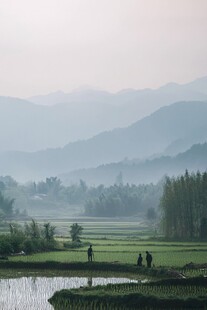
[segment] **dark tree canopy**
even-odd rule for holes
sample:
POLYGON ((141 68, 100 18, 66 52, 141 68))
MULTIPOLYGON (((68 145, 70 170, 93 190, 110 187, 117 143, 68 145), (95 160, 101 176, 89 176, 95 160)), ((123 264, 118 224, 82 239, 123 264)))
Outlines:
POLYGON ((167 178, 164 186, 163 195, 161 199, 161 203, 163 227, 165 236, 169 238, 188 240, 193 240, 198 239, 207 240, 207 171, 201 174, 200 172, 189 174, 187 170, 186 170, 185 174, 176 178, 167 178))

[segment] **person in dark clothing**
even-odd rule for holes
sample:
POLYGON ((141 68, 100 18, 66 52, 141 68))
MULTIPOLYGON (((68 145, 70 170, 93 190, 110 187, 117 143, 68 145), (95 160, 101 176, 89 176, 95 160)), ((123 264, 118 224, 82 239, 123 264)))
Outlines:
POLYGON ((92 263, 93 252, 92 245, 89 246, 91 247, 89 247, 87 252, 88 254, 88 261, 91 261, 92 263))
POLYGON ((143 259, 141 253, 140 253, 137 260, 137 264, 138 266, 142 266, 142 263, 143 259))
POLYGON ((152 255, 147 251, 146 250, 146 255, 147 267, 150 268, 151 268, 152 259, 152 255))

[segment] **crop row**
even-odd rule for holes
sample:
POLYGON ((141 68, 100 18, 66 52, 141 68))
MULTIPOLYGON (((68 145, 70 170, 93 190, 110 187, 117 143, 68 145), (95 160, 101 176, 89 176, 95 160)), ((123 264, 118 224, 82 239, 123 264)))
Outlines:
POLYGON ((132 293, 140 293, 146 295, 152 295, 160 297, 172 297, 177 296, 186 298, 188 297, 207 296, 207 287, 191 285, 179 286, 181 285, 169 285, 165 286, 161 285, 154 286, 156 285, 149 286, 151 285, 134 284, 130 283, 130 284, 125 283, 127 284, 117 285, 112 285, 108 286, 108 290, 112 292, 118 293, 120 294, 124 293, 125 294, 129 292, 132 293))

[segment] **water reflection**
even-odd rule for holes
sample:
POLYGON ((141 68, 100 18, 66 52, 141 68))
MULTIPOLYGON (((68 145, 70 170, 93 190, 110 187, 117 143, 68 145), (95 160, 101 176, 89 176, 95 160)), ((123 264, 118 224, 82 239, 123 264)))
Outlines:
POLYGON ((88 283, 87 281, 88 287, 92 287, 92 276, 88 277, 88 283))
POLYGON ((122 283, 137 282, 137 281, 124 278, 111 278, 73 277, 67 278, 69 277, 21 277, 23 278, 11 279, 0 279, 0 290, 1 294, 0 301, 0 310, 41 310, 39 309, 50 310, 54 308, 46 301, 55 293, 53 292, 66 288, 64 289, 78 288, 82 286, 86 286, 105 285, 109 283, 122 283))

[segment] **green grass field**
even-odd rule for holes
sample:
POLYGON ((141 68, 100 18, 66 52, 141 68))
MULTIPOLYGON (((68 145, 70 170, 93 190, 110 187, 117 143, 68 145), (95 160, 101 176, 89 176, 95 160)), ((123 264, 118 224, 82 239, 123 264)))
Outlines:
MULTIPOLYGON (((153 254, 153 263, 156 267, 160 266, 167 267, 182 267, 191 262, 199 264, 206 263, 207 261, 207 244, 203 245, 200 247, 189 243, 189 246, 182 246, 182 242, 179 247, 177 246, 163 245, 156 241, 153 245, 137 241, 137 243, 128 241, 128 244, 116 244, 116 241, 110 245, 106 244, 99 244, 97 240, 94 239, 92 243, 94 250, 94 259, 98 262, 118 262, 123 263, 136 264, 138 254, 143 253, 143 264, 145 264, 145 251, 148 250, 153 254)), ((11 257, 10 260, 37 261, 49 261, 72 262, 82 262, 87 261, 87 246, 76 250, 61 251, 46 253, 41 253, 25 256, 11 257)))
MULTIPOLYGON (((154 234, 154 226, 141 222, 123 222, 117 221, 107 222, 106 219, 103 221, 92 221, 90 218, 86 221, 80 220, 79 223, 84 229, 81 239, 85 246, 77 249, 69 249, 65 251, 58 251, 47 253, 40 253, 31 255, 12 257, 8 259, 12 261, 17 261, 19 260, 31 262, 57 261, 62 262, 83 262, 87 261, 87 249, 89 244, 93 244, 94 256, 95 261, 100 262, 112 262, 132 264, 135 265, 137 261, 138 254, 142 252, 143 260, 143 265, 146 265, 145 256, 145 252, 148 251, 153 255, 153 265, 156 267, 172 267, 181 268, 185 265, 191 262, 198 264, 207 263, 207 242, 173 242, 155 241, 149 238, 154 234)), ((50 222, 57 227, 57 240, 61 243, 66 242, 70 242, 69 228, 75 221, 58 220, 50 222)), ((44 223, 46 221, 40 221, 40 223, 44 223)))

